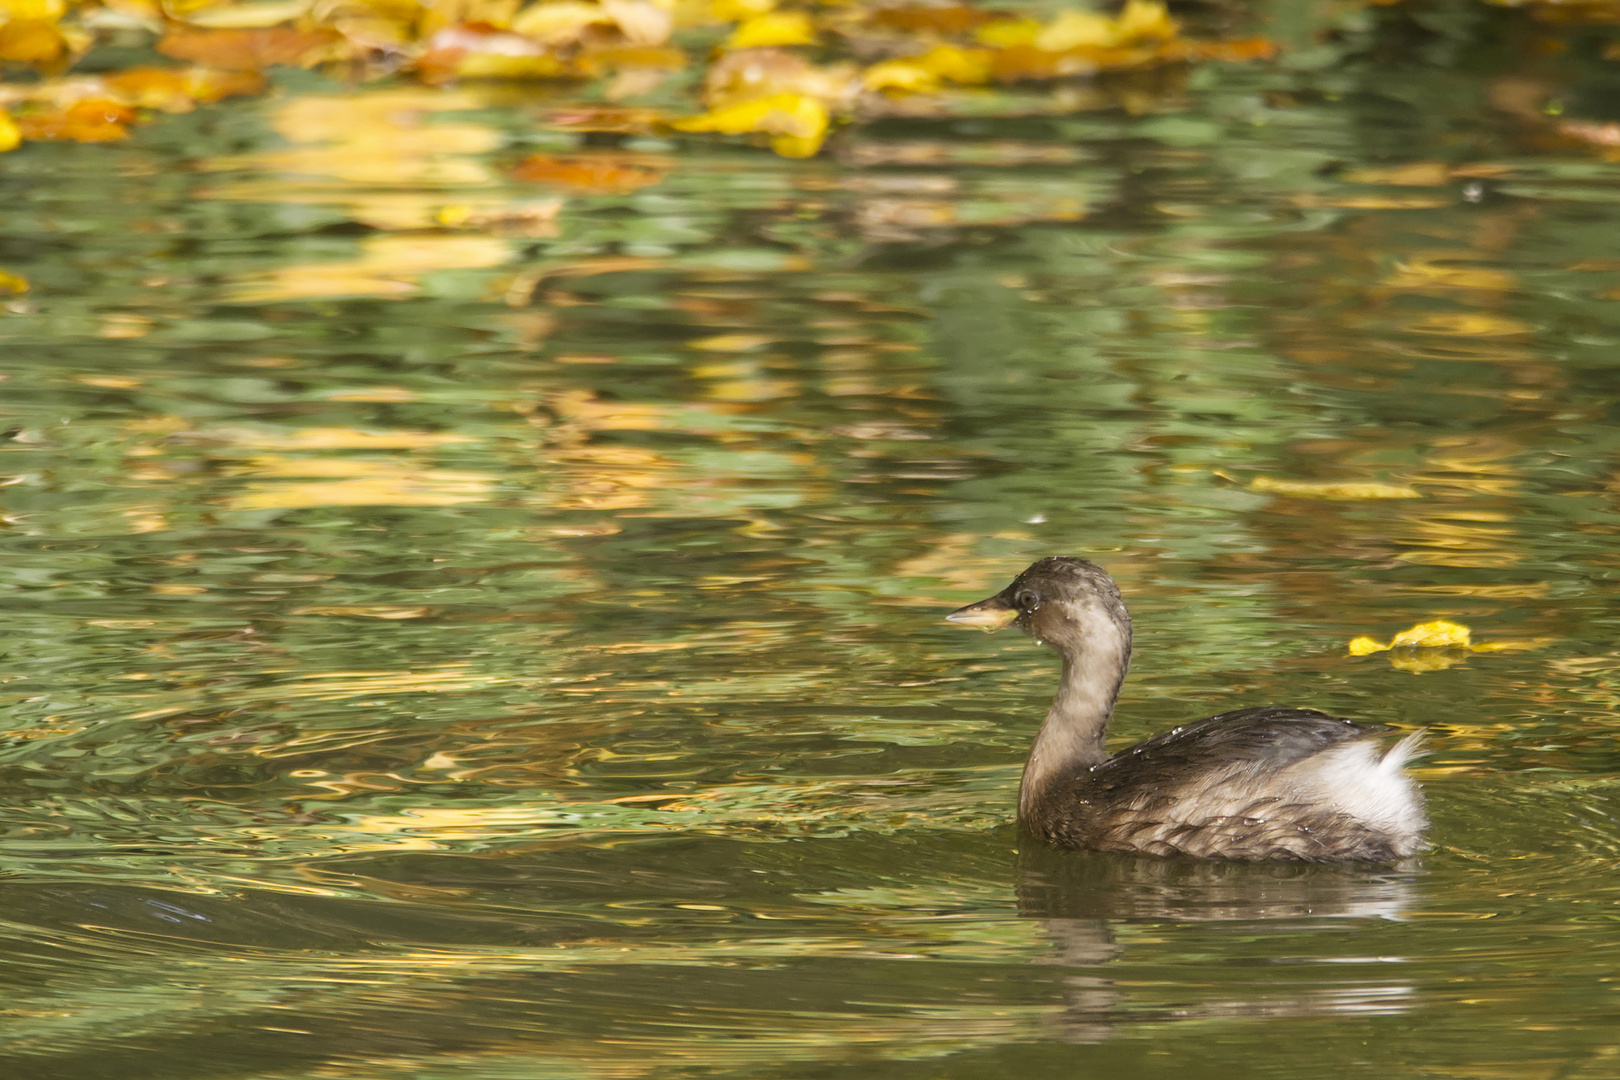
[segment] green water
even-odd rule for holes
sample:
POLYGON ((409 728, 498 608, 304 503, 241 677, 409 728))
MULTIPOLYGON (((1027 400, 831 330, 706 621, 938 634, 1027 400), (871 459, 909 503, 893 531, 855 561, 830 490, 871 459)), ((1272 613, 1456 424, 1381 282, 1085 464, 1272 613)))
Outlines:
POLYGON ((1317 71, 1207 68, 1133 115, 1102 100, 1014 120, 883 121, 847 133, 829 157, 792 163, 746 148, 565 131, 544 95, 468 95, 441 106, 289 77, 280 96, 169 119, 112 148, 36 144, 0 159, 0 268, 31 282, 1 316, 0 661, 0 1071, 13 1080, 139 1077, 479 1080, 648 1077, 1611 1077, 1619 1075, 1620 650, 1615 644, 1620 435, 1620 162, 1506 102, 1528 82, 1599 124, 1614 70, 1582 35, 1556 63, 1532 49, 1363 60, 1317 71), (1053 658, 1019 637, 963 634, 940 617, 1050 553, 1090 556, 1118 576, 1137 621, 1137 653, 1114 732, 1121 743, 1223 707, 1284 702, 1432 733, 1422 776, 1434 848, 1401 870, 1262 868, 1019 851, 1011 812, 1022 756, 1053 685, 1053 658), (615 161, 642 179, 596 192, 512 180, 508 166, 530 152, 615 161), (1507 650, 1347 654, 1346 643, 1444 617, 1507 650), (311 137, 298 109, 357 111, 366 143, 311 137))

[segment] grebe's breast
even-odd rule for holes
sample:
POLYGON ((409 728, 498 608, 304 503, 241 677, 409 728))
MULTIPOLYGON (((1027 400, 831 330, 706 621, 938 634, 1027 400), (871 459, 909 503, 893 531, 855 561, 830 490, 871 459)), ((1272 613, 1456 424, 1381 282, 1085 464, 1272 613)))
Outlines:
POLYGON ((1366 727, 1316 711, 1267 707, 1224 713, 1185 725, 1136 745, 1098 765, 1058 777, 1041 796, 1024 824, 1050 841, 1068 846, 1133 853, 1255 860, 1360 861, 1391 863, 1411 856, 1419 847, 1426 822, 1417 786, 1402 768, 1419 746, 1416 734, 1387 749, 1377 738, 1383 729, 1366 727))

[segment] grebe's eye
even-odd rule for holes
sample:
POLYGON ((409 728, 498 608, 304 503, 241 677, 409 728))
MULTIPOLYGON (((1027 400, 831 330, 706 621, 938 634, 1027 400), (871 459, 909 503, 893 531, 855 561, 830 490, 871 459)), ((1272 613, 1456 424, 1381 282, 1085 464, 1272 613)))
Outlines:
POLYGON ((1015 598, 1016 605, 1027 614, 1036 610, 1040 604, 1040 598, 1032 591, 1027 589, 1019 592, 1015 598))

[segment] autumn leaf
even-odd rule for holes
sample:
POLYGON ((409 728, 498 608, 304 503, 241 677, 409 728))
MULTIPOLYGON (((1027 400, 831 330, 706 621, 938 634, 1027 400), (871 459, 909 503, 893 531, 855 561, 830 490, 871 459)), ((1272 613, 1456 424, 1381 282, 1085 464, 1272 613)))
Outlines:
POLYGON ((69 51, 69 45, 54 21, 31 18, 15 18, 0 27, 0 60, 18 63, 46 64, 56 60, 69 51))
POLYGON ((815 29, 808 15, 801 11, 782 11, 758 15, 742 23, 726 41, 724 47, 733 50, 751 48, 805 45, 814 44, 816 39, 815 29))
POLYGON ((227 97, 261 93, 266 85, 263 76, 255 72, 217 70, 205 68, 173 68, 139 67, 106 76, 104 80, 108 88, 114 91, 126 102, 140 107, 175 113, 189 112, 199 103, 211 103, 227 97))
POLYGON ((785 156, 798 157, 810 156, 818 149, 826 134, 830 120, 826 106, 818 99, 802 94, 782 93, 721 107, 699 116, 676 121, 671 125, 678 130, 692 132, 715 132, 724 134, 767 133, 779 136, 772 143, 774 149, 785 156))
POLYGON ((19 126, 8 112, 0 109, 0 153, 14 149, 21 143, 22 135, 19 126))
POLYGON ((525 8, 512 19, 510 31, 544 44, 557 44, 578 40, 589 27, 600 25, 610 25, 615 20, 601 5, 580 0, 555 0, 555 2, 534 4, 525 8))
POLYGON ((128 125, 137 118, 134 110, 119 102, 92 99, 76 102, 63 109, 47 109, 19 114, 15 119, 21 136, 26 139, 53 140, 66 140, 82 142, 106 142, 122 140, 128 136, 128 125))
POLYGON ((537 155, 525 160, 512 170, 516 179, 531 182, 546 183, 598 193, 622 193, 661 183, 667 172, 667 164, 652 164, 622 155, 582 156, 564 157, 537 155))
POLYGON ((1403 647, 1428 648, 1469 647, 1471 643, 1471 631, 1467 626, 1445 620, 1436 620, 1431 622, 1421 623, 1397 634, 1387 643, 1381 643, 1370 637, 1360 636, 1350 642, 1348 648, 1350 655, 1360 656, 1403 647))
MULTIPOLYGON (((106 27, 164 27, 157 51, 198 66, 181 71, 148 67, 85 77, 7 84, 0 103, 14 108, 11 122, 0 116, 0 152, 29 137, 105 141, 123 138, 135 118, 116 107, 182 112, 227 96, 263 92, 262 71, 271 66, 341 63, 350 79, 405 72, 432 86, 459 79, 592 79, 591 100, 610 102, 668 92, 694 57, 668 43, 675 28, 735 24, 702 73, 702 114, 673 122, 677 131, 764 135, 777 153, 800 157, 815 154, 835 123, 853 119, 864 91, 868 114, 933 108, 925 98, 954 86, 1055 79, 1158 64, 1269 58, 1277 49, 1266 41, 1186 40, 1160 0, 1129 0, 1114 14, 1078 6, 1049 9, 1042 19, 950 0, 877 7, 860 0, 783 7, 777 0, 211 0, 112 0, 101 6, 69 0, 0 0, 0 61, 53 70, 72 64, 106 27), (849 60, 816 63, 792 50, 819 43, 863 57, 865 71, 849 60)), ((665 114, 558 101, 550 123, 582 130, 654 133, 665 114)), ((538 181, 595 190, 628 190, 657 180, 644 174, 587 175, 578 164, 538 161, 522 166, 538 181)))
POLYGON ((157 46, 158 52, 173 58, 233 71, 254 71, 275 65, 308 66, 327 58, 338 35, 329 31, 308 32, 284 27, 253 29, 195 30, 173 26, 157 46))
POLYGON ((427 50, 417 61, 417 73, 428 82, 443 82, 453 78, 552 78, 571 74, 573 69, 550 49, 530 37, 510 32, 494 31, 472 26, 453 26, 440 31, 429 41, 427 50))
POLYGON ((712 108, 755 100, 785 93, 815 98, 833 110, 852 107, 860 88, 860 82, 852 65, 844 64, 818 67, 803 57, 782 49, 749 49, 726 54, 711 67, 705 78, 704 93, 706 104, 712 108))
POLYGON ((1348 655, 1357 657, 1389 652, 1392 665, 1399 669, 1414 673, 1446 669, 1457 662, 1459 653, 1479 653, 1534 650, 1551 643, 1555 639, 1545 638, 1485 642, 1475 643, 1469 626, 1446 620, 1441 619, 1417 624, 1396 634, 1387 644, 1365 635, 1352 639, 1347 646, 1348 655))
POLYGON ((917 6, 882 8, 873 17, 877 24, 910 33, 934 33, 950 36, 965 34, 1001 16, 997 13, 959 4, 950 6, 917 6))
POLYGON ((940 45, 917 57, 878 62, 867 70, 862 77, 863 86, 869 90, 892 89, 916 92, 936 90, 945 80, 968 86, 989 81, 994 71, 992 51, 982 49, 966 49, 950 45, 940 45))

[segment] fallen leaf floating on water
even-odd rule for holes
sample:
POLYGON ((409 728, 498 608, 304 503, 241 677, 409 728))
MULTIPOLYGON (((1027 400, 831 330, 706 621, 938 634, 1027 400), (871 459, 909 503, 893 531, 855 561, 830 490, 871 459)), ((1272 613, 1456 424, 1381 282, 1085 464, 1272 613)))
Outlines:
POLYGON ((1365 635, 1354 638, 1348 643, 1348 655, 1360 657, 1385 652, 1391 653, 1391 663, 1397 668, 1413 672, 1440 670, 1454 665, 1458 660, 1458 654, 1506 651, 1527 651, 1543 647, 1554 639, 1542 638, 1474 643, 1469 626, 1442 619, 1417 624, 1397 634, 1387 644, 1365 635))
POLYGON ((1418 624, 1397 634, 1387 643, 1381 643, 1368 636, 1359 636, 1350 641, 1348 648, 1350 655, 1359 656, 1405 647, 1428 648, 1471 647, 1471 632, 1468 626, 1444 620, 1437 620, 1418 624))

